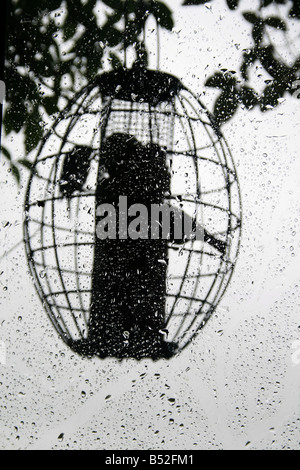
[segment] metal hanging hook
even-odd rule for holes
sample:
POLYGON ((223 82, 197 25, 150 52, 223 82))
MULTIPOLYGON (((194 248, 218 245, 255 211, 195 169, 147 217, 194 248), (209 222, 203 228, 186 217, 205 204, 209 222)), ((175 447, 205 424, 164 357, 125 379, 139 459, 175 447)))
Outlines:
MULTIPOLYGON (((150 15, 150 11, 146 11, 143 18, 143 29, 141 33, 142 38, 137 41, 135 45, 136 58, 135 65, 139 65, 143 67, 147 66, 148 62, 146 44, 146 23, 150 15)), ((128 37, 130 30, 129 28, 131 27, 130 13, 135 13, 129 11, 129 0, 124 0, 124 12, 123 10, 124 18, 124 24, 125 22, 124 31, 123 45, 124 49, 124 62, 123 66, 126 70, 128 67, 128 62, 127 49, 131 45, 129 40, 128 42, 128 37)), ((136 4, 137 6, 137 14, 143 11, 145 4, 144 0, 137 0, 136 4)), ((157 28, 159 25, 157 21, 157 28)))

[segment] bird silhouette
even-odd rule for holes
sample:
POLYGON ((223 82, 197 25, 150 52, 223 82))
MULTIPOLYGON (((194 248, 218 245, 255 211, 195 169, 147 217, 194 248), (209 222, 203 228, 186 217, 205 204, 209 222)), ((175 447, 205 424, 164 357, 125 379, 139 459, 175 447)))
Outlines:
POLYGON ((65 154, 62 166, 62 169, 59 183, 60 191, 63 197, 70 199, 76 191, 82 191, 83 187, 86 182, 90 168, 91 159, 93 151, 91 147, 83 146, 76 146, 72 151, 65 154))

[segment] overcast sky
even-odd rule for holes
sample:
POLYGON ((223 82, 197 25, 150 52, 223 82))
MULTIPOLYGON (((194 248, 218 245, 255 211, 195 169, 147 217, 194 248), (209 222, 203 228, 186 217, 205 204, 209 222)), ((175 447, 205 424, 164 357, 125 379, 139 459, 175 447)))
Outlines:
MULTIPOLYGON (((300 173, 299 144, 300 103, 288 96, 277 109, 267 113, 241 111, 223 128, 237 164, 242 194, 244 223, 241 253, 231 285, 216 313, 198 337, 194 344, 171 362, 125 361, 121 364, 113 359, 88 361, 77 357, 57 338, 38 299, 29 275, 23 245, 0 259, 0 338, 7 347, 7 364, 0 366, 1 419, 0 430, 0 448, 63 448, 67 446, 94 449, 141 449, 245 448, 247 442, 251 448, 299 447, 299 404, 300 366, 298 356, 300 333, 299 306, 299 259, 300 255, 299 222, 300 173), (66 435, 63 441, 57 439, 62 432, 66 435)), ((229 12, 222 0, 216 0, 209 6, 180 8, 180 0, 167 0, 175 12, 175 32, 161 35, 161 69, 176 75, 212 109, 215 91, 203 90, 204 79, 223 66, 237 70, 243 48, 251 44, 250 29, 236 13, 229 12)), ((22 189, 17 187, 3 162, 1 172, 0 245, 2 254, 22 239, 23 200, 26 178, 22 178, 22 189)), ((16 157, 24 156, 20 138, 4 138, 4 144, 12 148, 16 157)), ((259 70, 252 73, 256 82, 265 79, 259 70)), ((291 53, 283 44, 281 54, 291 53)), ((281 42, 280 32, 274 39, 281 42)), ((296 30, 290 33, 294 41, 296 30)), ((254 4, 248 0, 249 10, 254 4)))

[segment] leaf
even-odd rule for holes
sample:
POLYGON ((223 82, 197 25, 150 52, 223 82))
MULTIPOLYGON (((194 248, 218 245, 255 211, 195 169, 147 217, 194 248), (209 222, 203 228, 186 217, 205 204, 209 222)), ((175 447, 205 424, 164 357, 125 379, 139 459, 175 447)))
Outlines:
POLYGON ((232 118, 238 108, 239 104, 238 96, 236 92, 229 92, 224 91, 216 101, 214 109, 214 116, 217 123, 220 124, 225 122, 232 118))
POLYGON ((273 3, 273 0, 260 0, 260 3, 262 8, 265 7, 266 7, 273 3))
POLYGON ((68 198, 72 196, 74 192, 82 190, 88 176, 88 173, 90 169, 92 150, 90 147, 79 146, 74 148, 72 152, 67 153, 64 158, 62 171, 61 176, 60 184, 60 188, 62 195, 68 198))
POLYGON ((38 107, 36 107, 33 113, 28 116, 25 127, 25 148, 27 153, 29 153, 36 148, 43 136, 43 129, 40 123, 43 120, 39 112, 38 107))
POLYGON ((265 30, 265 26, 264 22, 259 22, 255 24, 252 31, 252 36, 257 46, 259 46, 263 39, 264 34, 265 30))
POLYGON ((164 28, 170 31, 172 30, 174 26, 174 22, 172 13, 168 6, 163 3, 158 1, 154 1, 152 4, 152 9, 151 7, 150 11, 154 16, 162 28, 164 28))
MULTIPOLYGON (((107 45, 111 47, 115 47, 119 44, 123 42, 124 38, 124 37, 123 33, 114 27, 113 27, 109 25, 105 25, 102 29, 102 33, 104 34, 107 45)), ((86 38, 84 44, 85 50, 86 48, 86 40, 87 42, 86 38)))
POLYGON ((251 88, 247 86, 243 86, 239 92, 239 96, 240 100, 245 107, 249 110, 251 109, 259 103, 259 97, 255 91, 251 88))
POLYGON ((237 83, 237 81, 235 77, 228 73, 228 74, 220 72, 217 72, 216 74, 209 78, 207 80, 205 84, 207 87, 211 87, 216 88, 227 90, 234 89, 237 83))
POLYGON ((265 26, 265 24, 264 20, 252 12, 244 12, 243 15, 246 21, 247 21, 253 25, 252 35, 256 45, 260 45, 261 42, 263 38, 265 26))
POLYGON ((59 111, 58 106, 57 100, 57 96, 52 96, 54 97, 45 97, 42 104, 44 105, 46 112, 50 115, 54 114, 59 111))
POLYGON ((16 104, 11 104, 7 110, 4 117, 4 126, 6 134, 8 134, 14 131, 17 133, 19 133, 23 127, 25 123, 27 114, 27 111, 25 107, 25 104, 21 102, 22 103, 16 104))
POLYGON ((284 80, 291 75, 291 68, 282 62, 276 59, 273 54, 274 50, 273 46, 269 46, 261 48, 257 48, 257 56, 265 69, 271 76, 277 80, 284 80))
POLYGON ((237 9, 240 0, 227 0, 228 7, 232 10, 233 10, 237 9))
POLYGON ((78 26, 78 24, 70 21, 67 21, 67 22, 63 29, 64 33, 64 38, 66 41, 72 38, 76 33, 78 26))
POLYGON ((258 58, 257 56, 256 49, 252 49, 254 50, 250 50, 244 53, 243 58, 243 62, 241 68, 241 72, 242 76, 245 81, 248 81, 248 68, 253 65, 258 58))
POLYGON ((256 22, 261 22, 262 20, 255 14, 251 12, 244 12, 243 15, 246 21, 247 21, 254 25, 258 23, 256 22))
POLYGON ((124 6, 121 0, 102 0, 104 4, 105 4, 111 8, 115 10, 124 10, 124 6))
POLYGON ((26 159, 21 159, 20 161, 19 159, 17 163, 24 167, 25 168, 29 170, 32 170, 33 167, 33 163, 26 159))
POLYGON ((6 157, 10 162, 11 160, 11 155, 9 151, 8 151, 6 147, 2 146, 1 147, 1 154, 5 155, 3 156, 6 157))
POLYGON ((279 103, 279 99, 282 98, 286 90, 286 87, 280 83, 276 81, 275 81, 266 87, 260 100, 261 108, 262 111, 266 111, 272 108, 277 107, 279 103))
POLYGON ((272 27, 276 29, 281 29, 279 30, 287 31, 287 27, 285 22, 279 18, 275 17, 270 17, 265 20, 264 21, 265 24, 272 27))
POLYGON ((185 0, 183 4, 181 5, 185 6, 200 5, 201 5, 205 4, 213 0, 185 0))
MULTIPOLYGON (((213 0, 185 0, 183 4, 183 6, 202 5, 211 1, 213 0)), ((240 0, 226 0, 227 2, 228 7, 232 10, 234 10, 238 7, 240 0)))
POLYGON ((294 0, 294 4, 289 13, 289 16, 293 18, 297 18, 300 19, 300 2, 299 4, 298 0, 294 0))
POLYGON ((120 59, 115 53, 111 52, 110 51, 109 57, 110 55, 111 66, 112 64, 113 69, 117 69, 121 67, 122 67, 122 63, 120 59))
POLYGON ((19 184, 21 179, 21 175, 19 169, 13 164, 11 164, 11 171, 17 182, 19 184))

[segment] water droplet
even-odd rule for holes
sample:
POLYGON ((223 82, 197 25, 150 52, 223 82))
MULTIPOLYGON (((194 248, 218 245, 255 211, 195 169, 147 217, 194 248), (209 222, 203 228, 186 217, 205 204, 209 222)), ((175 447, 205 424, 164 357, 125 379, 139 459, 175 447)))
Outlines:
POLYGON ((161 264, 167 265, 167 261, 163 259, 157 261, 161 264))

